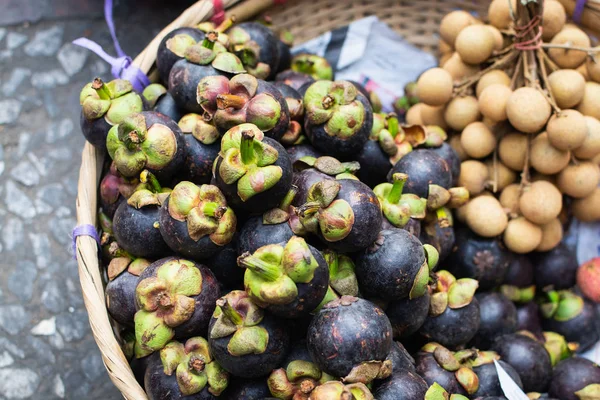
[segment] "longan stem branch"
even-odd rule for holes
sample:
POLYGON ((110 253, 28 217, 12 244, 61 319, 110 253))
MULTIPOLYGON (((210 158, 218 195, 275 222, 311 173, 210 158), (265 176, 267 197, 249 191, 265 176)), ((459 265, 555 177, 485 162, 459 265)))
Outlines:
POLYGON ((463 92, 474 84, 478 82, 481 77, 488 72, 492 70, 499 69, 504 66, 508 64, 518 57, 519 53, 518 51, 512 51, 503 57, 497 60, 491 65, 483 70, 472 76, 467 78, 460 82, 455 85, 455 93, 461 93, 463 92))
POLYGON ((556 71, 560 69, 550 58, 545 51, 542 51, 541 53, 544 61, 547 64, 551 71, 552 72, 556 71))
POLYGON ((511 88, 513 91, 517 88, 517 84, 521 75, 522 69, 523 58, 521 54, 519 54, 517 62, 515 66, 515 70, 512 77, 511 82, 511 88))
POLYGON ((538 49, 537 52, 540 69, 543 83, 546 91, 542 91, 544 95, 548 100, 553 109, 556 114, 560 114, 561 110, 558 106, 550 85, 548 79, 546 68, 542 55, 543 51, 542 49, 538 49))
POLYGON ((561 49, 579 51, 588 53, 590 56, 600 52, 600 47, 590 48, 581 47, 568 45, 569 44, 561 44, 543 43, 541 48, 550 49, 561 49))

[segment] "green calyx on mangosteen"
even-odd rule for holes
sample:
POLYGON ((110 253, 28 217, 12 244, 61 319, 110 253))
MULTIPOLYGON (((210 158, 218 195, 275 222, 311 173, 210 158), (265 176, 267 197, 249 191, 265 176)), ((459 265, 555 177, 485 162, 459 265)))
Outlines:
POLYGON ((346 255, 340 254, 330 249, 322 250, 322 254, 329 268, 329 286, 325 296, 317 308, 312 312, 317 313, 324 305, 343 296, 353 296, 357 297, 359 294, 359 289, 358 282, 355 271, 355 265, 352 259, 346 255))
POLYGON ((568 343, 565 338, 565 337, 555 332, 543 332, 543 337, 544 339, 543 344, 547 351, 550 356, 551 363, 553 367, 562 360, 573 356, 573 352, 577 350, 579 344, 573 343, 568 343))
POLYGON ((231 53, 218 41, 219 33, 215 31, 210 31, 202 41, 190 46, 186 47, 183 53, 183 57, 189 62, 199 65, 209 65, 218 71, 230 74, 237 74, 245 72, 245 70, 240 59, 236 55, 231 53))
POLYGON ((335 158, 330 156, 312 157, 314 156, 304 156, 295 162, 294 165, 295 170, 300 171, 309 168, 313 168, 322 173, 337 179, 352 179, 359 180, 355 175, 360 168, 360 164, 355 161, 345 162, 341 162, 335 158))
POLYGON ((256 22, 245 22, 232 27, 227 32, 229 39, 228 49, 239 57, 249 73, 261 79, 272 78, 277 71, 280 59, 280 51, 277 45, 278 40, 272 30, 260 23, 256 22))
POLYGON ((139 276, 148 265, 152 262, 142 258, 134 258, 119 248, 116 255, 109 263, 107 269, 107 273, 109 281, 106 286, 105 293, 107 308, 112 318, 116 320, 120 325, 131 327, 133 326, 136 309, 135 291, 139 276))
POLYGON ((322 372, 317 365, 309 361, 301 360, 293 360, 288 364, 286 368, 280 368, 273 371, 268 377, 267 382, 271 394, 280 399, 291 399, 295 396, 306 397, 318 386, 326 382, 334 380, 334 377, 322 372))
POLYGON ((375 187, 373 190, 380 202, 383 214, 390 223, 396 227, 401 228, 407 224, 411 218, 420 219, 425 218, 427 207, 427 201, 414 194, 402 194, 404 185, 408 179, 408 175, 401 173, 395 173, 392 177, 393 183, 382 183, 375 187))
POLYGON ((353 383, 347 384, 337 381, 328 381, 316 387, 311 393, 310 398, 316 400, 344 400, 348 399, 359 400, 371 400, 374 398, 368 387, 362 383, 353 383))
POLYGON ((470 278, 462 278, 457 280, 454 276, 447 271, 443 270, 436 273, 437 283, 434 287, 434 292, 432 296, 430 308, 430 315, 434 317, 442 314, 447 308, 456 309, 462 308, 470 304, 478 287, 478 282, 470 278))
POLYGON ((181 118, 178 122, 178 125, 184 134, 190 134, 199 142, 206 145, 210 145, 217 142, 221 135, 215 126, 203 116, 193 113, 188 113, 181 118))
POLYGON ((298 54, 292 58, 291 65, 292 72, 293 71, 306 74, 317 80, 333 80, 333 69, 327 60, 323 57, 312 54, 298 54))

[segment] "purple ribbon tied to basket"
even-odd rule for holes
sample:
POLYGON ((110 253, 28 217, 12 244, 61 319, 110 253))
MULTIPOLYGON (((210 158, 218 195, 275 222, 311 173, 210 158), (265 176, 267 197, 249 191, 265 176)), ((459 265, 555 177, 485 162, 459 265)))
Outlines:
POLYGON ((575 9, 574 9, 572 17, 575 22, 580 23, 581 21, 587 0, 577 0, 576 3, 575 9))
POLYGON ((77 236, 88 236, 93 238, 97 242, 98 246, 101 246, 101 242, 96 228, 92 225, 88 224, 79 225, 74 228, 72 232, 72 246, 73 258, 75 259, 77 258, 76 247, 77 236))
POLYGON ((80 38, 73 41, 73 44, 89 49, 111 65, 111 72, 114 78, 119 78, 129 80, 132 84, 135 91, 142 92, 144 88, 150 84, 148 76, 132 63, 132 59, 123 52, 117 39, 113 19, 113 0, 105 0, 104 9, 105 17, 118 57, 114 57, 105 52, 103 48, 95 42, 86 38, 80 38))

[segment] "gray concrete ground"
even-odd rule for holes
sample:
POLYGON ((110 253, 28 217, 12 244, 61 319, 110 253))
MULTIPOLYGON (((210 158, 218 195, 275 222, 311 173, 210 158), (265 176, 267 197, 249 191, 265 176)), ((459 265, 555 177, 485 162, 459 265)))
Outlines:
MULTIPOLYGON (((109 77, 109 67, 95 55, 69 43, 77 37, 86 36, 100 42, 109 53, 114 53, 102 15, 102 2, 98 0, 87 4, 71 0, 76 17, 69 17, 69 1, 56 1, 62 8, 48 9, 46 1, 17 2, 8 0, 9 6, 0 23, 14 23, 0 27, 0 399, 119 399, 119 394, 109 380, 90 330, 79 284, 76 262, 72 258, 70 233, 76 222, 74 209, 81 150, 84 142, 78 123, 79 108, 78 97, 81 87, 95 76, 109 77)), ((134 2, 119 3, 115 11, 117 28, 122 47, 133 56, 185 7, 185 2, 134 2)))

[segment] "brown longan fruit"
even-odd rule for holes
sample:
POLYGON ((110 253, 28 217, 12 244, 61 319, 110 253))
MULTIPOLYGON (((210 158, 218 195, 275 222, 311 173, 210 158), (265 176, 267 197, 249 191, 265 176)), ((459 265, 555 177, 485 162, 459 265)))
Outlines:
POLYGON ((536 133, 543 129, 547 122, 551 114, 551 107, 546 98, 536 89, 528 87, 521 87, 514 91, 509 98, 507 104, 507 114, 509 122, 518 130, 525 133, 536 133))
POLYGON ((498 154, 502 162, 508 167, 516 171, 519 171, 523 170, 528 143, 528 139, 526 135, 518 132, 514 132, 506 135, 499 142, 498 154))
MULTIPOLYGON (((447 42, 440 38, 438 42, 438 50, 441 55, 443 55, 448 54, 453 52, 453 47, 448 44, 447 42)), ((441 61, 440 64, 442 64, 441 61)))
POLYGON ((583 97, 585 86, 585 79, 578 71, 571 69, 562 69, 551 73, 548 78, 550 88, 559 107, 565 109, 572 108, 579 104, 583 97))
POLYGON ((547 1, 544 3, 543 18, 543 24, 542 26, 543 30, 542 37, 545 42, 549 41, 564 28, 566 21, 566 13, 565 9, 559 1, 547 1))
POLYGON ((588 129, 586 137, 582 145, 578 148, 572 151, 576 158, 581 159, 589 159, 593 158, 600 153, 600 121, 594 117, 586 116, 585 117, 588 129))
POLYGON ((507 119, 507 106, 508 100, 512 93, 512 90, 507 86, 500 84, 493 84, 484 89, 479 97, 478 103, 481 112, 483 116, 487 117, 493 121, 499 122, 507 119))
POLYGON ((432 106, 422 103, 421 112, 421 119, 424 125, 433 125, 438 126, 444 130, 447 130, 448 126, 445 120, 444 116, 445 106, 432 106))
POLYGON ((488 170, 485 164, 479 161, 473 160, 462 161, 458 182, 458 186, 466 187, 472 197, 481 194, 485 189, 486 184, 489 178, 488 170))
POLYGON ((477 84, 476 89, 476 94, 478 98, 479 98, 484 89, 494 84, 501 84, 505 86, 510 87, 511 83, 511 79, 505 71, 499 70, 493 70, 484 74, 480 79, 477 84))
MULTIPOLYGON (((502 191, 506 187, 516 181, 517 177, 516 173, 514 171, 507 167, 499 161, 496 164, 497 177, 498 179, 496 185, 498 191, 502 191)), ((493 183, 496 179, 496 174, 494 170, 494 164, 493 160, 486 161, 486 165, 488 169, 489 181, 493 183)))
POLYGON ((481 117, 477 99, 473 96, 466 96, 464 97, 457 97, 451 100, 446 107, 444 116, 448 126, 457 131, 461 131, 470 123, 478 121, 481 117))
POLYGON ((441 68, 433 68, 424 72, 419 78, 417 82, 417 93, 419 100, 431 106, 440 106, 446 104, 451 99, 453 90, 453 78, 447 71, 441 68))
POLYGON ((440 67, 444 65, 452 56, 453 53, 449 52, 450 53, 442 53, 439 58, 439 64, 438 64, 440 67))
POLYGON ((456 38, 463 29, 473 24, 475 19, 472 15, 465 11, 457 10, 458 11, 453 11, 445 15, 442 19, 440 25, 440 36, 449 46, 454 47, 456 38))
POLYGON ((560 172, 557 177, 557 186, 561 192, 575 198, 582 198, 591 194, 600 182, 600 167, 596 164, 590 161, 583 161, 576 164, 569 165, 560 172))
POLYGON ((600 83, 594 82, 586 82, 583 97, 577 108, 584 115, 593 117, 600 120, 600 83))
POLYGON ((530 178, 530 182, 536 182, 542 180, 549 182, 556 186, 556 175, 551 175, 543 174, 538 171, 534 171, 531 176, 530 178))
POLYGON ((539 252, 544 251, 548 251, 554 248, 559 244, 562 239, 563 235, 563 229, 562 224, 558 218, 557 218, 546 224, 540 226, 542 233, 542 239, 540 243, 535 250, 539 252))
POLYGON ((512 183, 504 188, 499 196, 499 200, 502 206, 506 211, 510 213, 519 214, 520 184, 512 183))
POLYGON ((528 253, 536 249, 542 240, 542 229, 538 226, 530 222, 523 217, 519 217, 508 222, 503 236, 504 242, 508 249, 516 253, 521 254, 528 253))
POLYGON ((586 68, 589 78, 594 81, 600 83, 600 62, 595 61, 593 58, 589 57, 586 62, 586 68))
POLYGON ((519 201, 519 208, 522 215, 530 221, 536 224, 541 225, 545 224, 558 217, 562 208, 562 196, 559 190, 554 185, 547 181, 541 180, 530 184, 529 187, 525 187, 519 201))
POLYGON ((513 21, 510 10, 511 10, 510 6, 512 5, 512 10, 516 10, 516 0, 512 0, 510 5, 507 0, 493 0, 490 4, 488 11, 488 17, 492 25, 499 29, 507 29, 511 25, 513 21))
POLYGON ((501 50, 504 46, 504 38, 501 32, 495 27, 491 25, 485 25, 487 29, 491 32, 494 39, 494 50, 497 51, 501 50))
POLYGON ((471 25, 461 30, 456 39, 455 44, 456 51, 457 51, 463 61, 469 64, 479 64, 485 61, 491 56, 496 44, 493 33, 484 25, 471 25))
POLYGON ((480 68, 477 66, 467 64, 463 61, 458 53, 454 52, 450 58, 443 64, 442 63, 442 68, 450 73, 454 80, 457 81, 467 78, 478 73, 480 68))
POLYGON ((593 192, 586 197, 580 199, 576 199, 572 202, 571 209, 575 218, 583 222, 592 222, 600 220, 600 188, 595 188, 593 192))
POLYGON ((461 162, 467 160, 468 156, 461 144, 461 138, 460 134, 456 134, 451 136, 450 137, 448 141, 448 142, 457 154, 461 162))
POLYGON ((586 119, 581 113, 575 110, 561 110, 560 114, 554 115, 549 119, 546 129, 551 144, 558 149, 563 150, 571 150, 580 147, 585 140, 588 131, 586 119))
POLYGON ((410 125, 424 125, 423 121, 421 117, 421 109, 423 105, 422 103, 417 103, 419 104, 414 105, 408 109, 405 118, 407 124, 410 125))
POLYGON ((584 63, 576 69, 583 77, 586 82, 588 81, 592 81, 587 68, 587 65, 584 63))
POLYGON ((470 200, 467 206, 465 218, 468 226, 472 230, 477 234, 484 237, 492 237, 500 235, 506 228, 508 221, 507 215, 497 199, 492 196, 480 196, 470 200))
POLYGON ((461 134, 461 145, 465 152, 472 158, 478 159, 485 158, 493 152, 496 145, 496 138, 489 128, 481 122, 473 122, 465 127, 465 128, 461 134))
POLYGON ((530 160, 531 166, 541 173, 551 175, 559 172, 568 165, 570 158, 570 151, 559 150, 550 143, 547 132, 543 132, 534 139, 531 144, 531 149, 530 160))
MULTIPOLYGON (((557 45, 569 45, 575 47, 580 47, 589 48, 591 44, 589 36, 579 28, 569 26, 564 28, 554 36, 550 43, 557 45)), ((585 60, 587 55, 586 52, 557 48, 548 48, 548 54, 553 61, 561 68, 576 68, 582 64, 585 60)))

